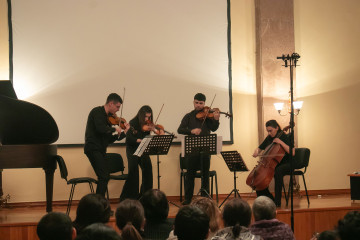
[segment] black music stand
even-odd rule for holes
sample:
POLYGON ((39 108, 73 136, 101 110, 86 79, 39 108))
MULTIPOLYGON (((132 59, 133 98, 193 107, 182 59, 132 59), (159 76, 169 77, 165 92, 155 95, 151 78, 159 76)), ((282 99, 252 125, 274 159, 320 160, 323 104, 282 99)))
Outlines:
MULTIPOLYGON (((144 143, 143 147, 147 147, 145 149, 138 154, 138 156, 143 154, 152 155, 157 155, 157 170, 158 188, 160 191, 160 169, 159 171, 160 166, 159 155, 167 155, 171 144, 174 138, 174 135, 151 135, 153 136, 148 136, 144 143)), ((178 207, 180 207, 174 203, 170 201, 167 201, 170 203, 178 207)))
POLYGON ((221 208, 221 207, 231 195, 233 192, 235 199, 238 195, 241 199, 241 197, 238 190, 236 186, 236 181, 237 175, 236 177, 236 172, 242 172, 249 171, 240 154, 236 151, 224 151, 220 153, 223 157, 230 171, 234 173, 234 188, 228 195, 225 199, 220 205, 219 208, 221 208))
MULTIPOLYGON (((185 156, 189 156, 196 155, 200 153, 201 173, 202 175, 203 163, 203 155, 216 155, 217 153, 217 135, 215 134, 212 134, 208 135, 191 135, 185 136, 185 141, 184 145, 185 151, 185 156)), ((198 195, 202 192, 204 192, 211 200, 212 198, 206 189, 200 188, 200 189, 197 195, 198 195)))

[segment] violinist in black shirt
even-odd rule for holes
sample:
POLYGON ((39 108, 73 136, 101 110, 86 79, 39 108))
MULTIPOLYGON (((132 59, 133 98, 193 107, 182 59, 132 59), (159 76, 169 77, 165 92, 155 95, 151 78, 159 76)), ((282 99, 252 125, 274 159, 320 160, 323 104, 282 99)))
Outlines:
MULTIPOLYGON (((151 131, 155 129, 148 124, 153 122, 153 113, 151 107, 147 105, 143 105, 139 110, 136 116, 129 122, 132 127, 132 129, 127 132, 126 137, 126 151, 128 162, 128 177, 125 183, 120 197, 120 202, 128 198, 133 199, 137 199, 148 190, 153 189, 153 183, 152 164, 149 155, 143 155, 140 157, 134 155, 136 150, 145 136, 150 135, 151 131), (139 192, 139 165, 142 172, 142 183, 140 189, 140 195, 139 192)), ((160 130, 159 134, 164 134, 164 131, 160 130)))
POLYGON ((112 125, 108 120, 109 116, 113 116, 120 108, 123 101, 119 95, 115 93, 111 93, 107 98, 105 105, 93 108, 89 114, 86 127, 84 151, 88 158, 98 178, 96 193, 105 196, 109 179, 109 169, 108 163, 105 157, 108 145, 114 142, 114 141, 123 139, 130 126, 128 123, 124 123, 126 129, 122 130, 118 125, 112 125))
MULTIPOLYGON (((197 93, 194 97, 193 106, 194 104, 194 110, 184 116, 178 129, 178 134, 193 135, 208 135, 212 132, 216 131, 219 126, 219 122, 220 114, 218 110, 213 112, 213 119, 206 118, 205 120, 201 120, 196 118, 196 114, 202 111, 205 106, 206 96, 201 93, 197 93)), ((184 185, 185 187, 185 200, 182 205, 186 205, 190 203, 193 195, 194 187, 194 182, 196 170, 202 168, 201 188, 208 192, 209 192, 209 176, 210 160, 211 156, 207 154, 199 154, 201 153, 185 158, 188 167, 184 185)))

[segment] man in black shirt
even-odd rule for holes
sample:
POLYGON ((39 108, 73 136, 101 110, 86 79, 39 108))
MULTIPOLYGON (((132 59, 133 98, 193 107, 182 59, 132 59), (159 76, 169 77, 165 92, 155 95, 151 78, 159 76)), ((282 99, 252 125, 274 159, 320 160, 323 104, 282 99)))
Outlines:
MULTIPOLYGON (((205 120, 200 120, 196 118, 196 114, 202 111, 205 106, 206 96, 201 93, 197 93, 194 97, 194 110, 184 116, 178 129, 178 134, 193 135, 209 135, 213 130, 213 132, 217 130, 219 126, 219 122, 220 114, 218 110, 214 111, 213 114, 214 115, 213 119, 206 118, 205 120)), ((209 176, 210 160, 211 156, 207 154, 201 154, 199 153, 186 158, 187 163, 187 167, 188 167, 184 185, 185 187, 185 200, 182 204, 186 205, 190 203, 193 195, 194 187, 194 182, 196 170, 200 169, 202 173, 201 188, 208 192, 209 192, 209 176)))
POLYGON ((114 116, 117 111, 118 112, 123 101, 119 95, 115 93, 111 93, 107 98, 105 105, 96 107, 91 110, 88 117, 85 135, 85 142, 84 151, 88 158, 98 178, 96 193, 105 196, 109 179, 109 165, 105 157, 107 146, 117 140, 121 140, 125 137, 130 125, 125 122, 125 129, 123 130, 117 125, 112 126, 108 119, 109 116, 114 116))

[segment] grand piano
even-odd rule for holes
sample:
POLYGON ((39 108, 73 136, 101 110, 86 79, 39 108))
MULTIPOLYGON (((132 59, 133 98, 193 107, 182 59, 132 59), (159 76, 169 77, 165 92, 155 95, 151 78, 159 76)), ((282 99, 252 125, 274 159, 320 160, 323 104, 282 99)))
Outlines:
POLYGON ((53 185, 54 173, 56 166, 57 145, 51 144, 58 140, 59 134, 56 122, 48 112, 42 108, 34 104, 22 100, 18 100, 11 81, 0 81, 0 170, 0 197, 3 197, 2 180, 2 169, 44 168, 46 183, 46 202, 47 200, 46 211, 52 212, 53 185))

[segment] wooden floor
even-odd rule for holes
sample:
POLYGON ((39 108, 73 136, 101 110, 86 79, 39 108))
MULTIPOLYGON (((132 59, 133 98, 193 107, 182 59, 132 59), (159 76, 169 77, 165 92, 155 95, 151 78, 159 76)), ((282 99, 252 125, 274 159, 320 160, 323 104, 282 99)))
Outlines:
MULTIPOLYGON (((355 210, 360 210, 360 201, 351 201, 349 194, 342 194, 340 195, 330 195, 314 196, 310 197, 310 206, 308 207, 306 197, 299 198, 297 197, 294 198, 294 229, 295 235, 297 240, 310 239, 314 233, 323 231, 328 229, 332 229, 337 223, 348 211, 355 210)), ((31 206, 23 207, 4 208, 0 209, 0 240, 33 240, 38 239, 36 235, 36 224, 45 213, 45 206, 35 207, 31 206)), ((277 218, 282 221, 291 224, 291 214, 290 207, 285 207, 285 200, 283 199, 282 207, 277 209, 277 218)), ((53 211, 62 212, 66 213, 66 205, 54 203, 53 211)), ((170 204, 170 208, 169 217, 174 218, 178 210, 176 206, 170 204)), ((74 220, 76 211, 76 204, 71 209, 70 217, 74 220)), ((251 206, 255 198, 242 196, 251 206)), ((169 199, 179 206, 180 204, 178 197, 170 197, 169 199)), ((109 225, 115 227, 115 218, 111 217, 109 225)), ((220 196, 219 205, 224 199, 226 195, 220 196)), ((117 204, 112 202, 112 209, 116 209, 117 204)))

